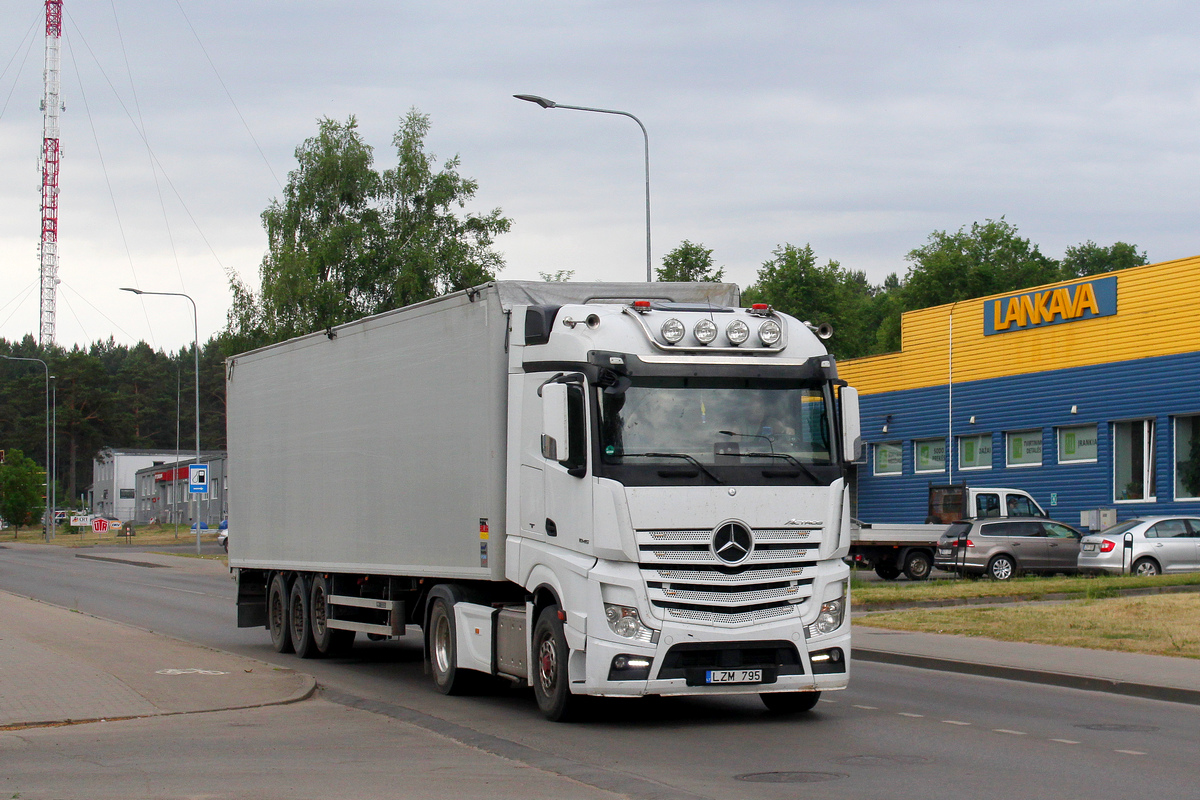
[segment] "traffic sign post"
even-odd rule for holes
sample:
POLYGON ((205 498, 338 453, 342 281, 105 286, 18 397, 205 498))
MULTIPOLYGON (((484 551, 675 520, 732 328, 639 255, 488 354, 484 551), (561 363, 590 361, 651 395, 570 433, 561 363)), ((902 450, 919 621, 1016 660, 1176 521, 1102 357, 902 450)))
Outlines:
POLYGON ((201 550, 200 518, 199 507, 200 509, 199 495, 208 493, 208 477, 209 473, 207 464, 196 463, 189 466, 189 493, 194 497, 195 507, 195 512, 193 516, 193 522, 196 532, 196 547, 198 556, 201 550))

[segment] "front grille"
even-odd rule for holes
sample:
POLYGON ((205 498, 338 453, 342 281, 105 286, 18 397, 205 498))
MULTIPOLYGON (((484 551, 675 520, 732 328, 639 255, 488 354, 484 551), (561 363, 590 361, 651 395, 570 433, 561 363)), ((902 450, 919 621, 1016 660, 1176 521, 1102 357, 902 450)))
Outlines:
POLYGON ((727 645, 707 644, 679 644, 672 647, 663 658, 658 675, 658 679, 673 679, 684 678, 697 671, 760 668, 773 671, 774 675, 792 675, 803 674, 803 668, 798 651, 794 645, 785 641, 763 641, 755 642, 732 643, 727 645))
POLYGON ((801 608, 810 598, 822 536, 820 529, 749 529, 753 542, 752 550, 740 563, 730 565, 717 556, 712 545, 715 533, 714 529, 637 530, 641 570, 651 605, 667 618, 715 626, 749 625, 799 615, 801 608))

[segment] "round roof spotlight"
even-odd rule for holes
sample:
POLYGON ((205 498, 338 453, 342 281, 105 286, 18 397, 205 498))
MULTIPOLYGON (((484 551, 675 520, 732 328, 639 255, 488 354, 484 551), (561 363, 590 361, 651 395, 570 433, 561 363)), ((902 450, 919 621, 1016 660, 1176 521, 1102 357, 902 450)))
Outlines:
POLYGON ((782 331, 781 326, 774 320, 767 320, 760 325, 758 331, 759 338, 763 345, 770 347, 778 343, 781 337, 782 331))
POLYGON ((664 322, 660 330, 661 334, 666 342, 670 344, 675 344, 682 340, 686 331, 685 327, 679 319, 675 318, 670 318, 664 322))
POLYGON ((718 327, 714 322, 708 319, 701 319, 695 325, 693 331, 696 338, 701 344, 707 345, 714 341, 718 332, 718 327))
POLYGON ((726 329, 726 336, 733 345, 740 345, 746 342, 750 335, 750 330, 748 325, 743 321, 739 319, 731 322, 726 329))

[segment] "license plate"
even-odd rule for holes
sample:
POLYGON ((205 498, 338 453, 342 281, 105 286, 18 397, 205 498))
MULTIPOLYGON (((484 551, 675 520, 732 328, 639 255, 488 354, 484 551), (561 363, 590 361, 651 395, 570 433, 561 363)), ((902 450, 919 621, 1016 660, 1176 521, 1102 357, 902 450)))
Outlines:
POLYGON ((1097 548, 1095 543, 1086 543, 1081 547, 1085 551, 1093 551, 1097 548))
POLYGON ((953 552, 952 548, 939 548, 938 552, 940 556, 941 555, 949 555, 953 552))
POLYGON ((741 670, 710 670, 706 672, 705 682, 709 684, 748 683, 761 683, 763 680, 762 669, 743 669, 741 670))

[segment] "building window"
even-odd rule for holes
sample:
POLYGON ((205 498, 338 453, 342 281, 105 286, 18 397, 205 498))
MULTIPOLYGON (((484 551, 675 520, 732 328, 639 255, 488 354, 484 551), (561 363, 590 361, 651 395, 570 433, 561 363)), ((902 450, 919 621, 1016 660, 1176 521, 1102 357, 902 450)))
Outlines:
POLYGON ((991 434, 959 437, 959 468, 964 470, 973 469, 987 469, 992 467, 992 439, 991 434))
POLYGON ((1114 501, 1142 501, 1155 499, 1155 420, 1150 419, 1113 423, 1114 473, 1114 501))
POLYGON ((1058 463, 1093 463, 1097 461, 1098 428, 1094 425, 1063 427, 1058 429, 1058 463))
POLYGON ((874 475, 893 475, 902 473, 902 442, 886 442, 874 444, 874 475))
POLYGON ((1042 462, 1042 435, 1040 430, 1011 432, 1007 434, 1007 466, 1011 467, 1040 466, 1042 462))
POLYGON ((916 472, 921 473, 944 472, 946 467, 946 445, 944 439, 914 440, 914 468, 916 472))
POLYGON ((1176 417, 1175 421, 1175 499, 1193 499, 1200 498, 1200 415, 1176 417))

